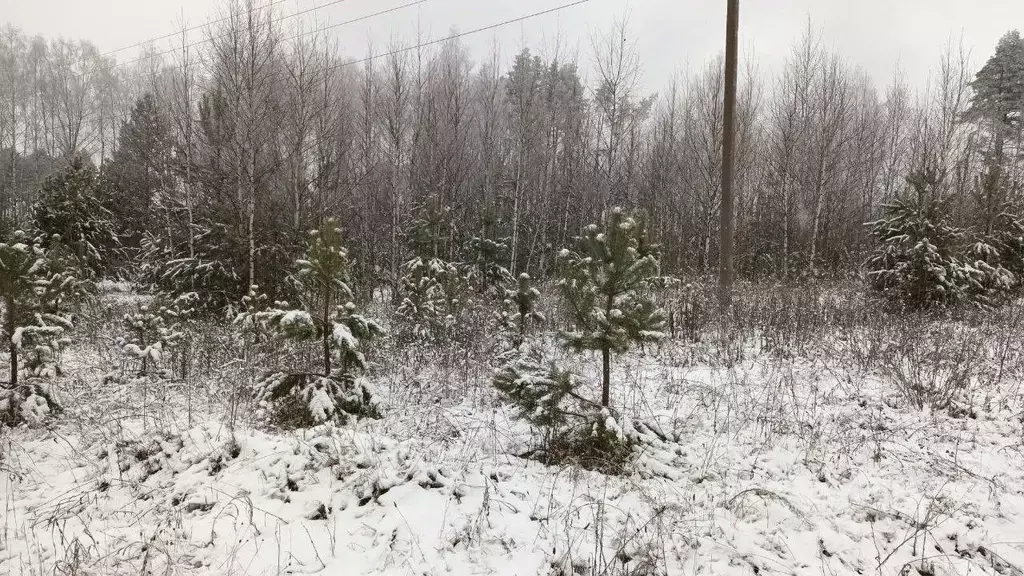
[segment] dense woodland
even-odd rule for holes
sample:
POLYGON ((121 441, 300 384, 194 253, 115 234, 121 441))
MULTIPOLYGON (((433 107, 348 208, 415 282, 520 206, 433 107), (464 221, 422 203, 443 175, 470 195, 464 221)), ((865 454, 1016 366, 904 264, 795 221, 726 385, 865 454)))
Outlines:
MULTIPOLYGON (((355 61, 336 51, 325 34, 296 32, 278 12, 249 3, 233 3, 198 41, 182 35, 169 49, 150 48, 141 58, 118 64, 85 41, 31 37, 12 27, 4 30, 0 47, 0 207, 8 229, 28 226, 47 177, 79 170, 80 185, 106 209, 122 249, 119 256, 106 255, 106 273, 161 278, 201 277, 209 289, 237 301, 253 283, 275 291, 284 268, 304 249, 305 232, 335 216, 355 262, 359 290, 383 286, 398 295, 404 264, 416 255, 465 262, 489 242, 511 273, 551 274, 557 251, 614 205, 642 215, 654 240, 663 246, 662 267, 667 275, 701 274, 717 267, 723 83, 721 58, 706 63, 691 75, 673 78, 658 95, 641 90, 642 64, 626 24, 592 38, 586 53, 524 50, 511 59, 501 54, 470 54, 456 38, 421 47, 422 41, 371 47, 372 59, 355 61)), ((938 192, 950 205, 954 223, 964 229, 991 232, 1003 213, 1015 213, 1020 197, 1024 43, 1016 32, 1006 34, 983 71, 970 70, 965 49, 953 43, 938 51, 933 76, 926 89, 908 87, 897 69, 889 85, 879 86, 810 28, 794 45, 783 68, 770 74, 751 63, 742 75, 739 99, 736 228, 738 272, 748 277, 786 278, 857 273, 872 248, 869 223, 906 189, 906 176, 928 162, 943 172, 938 192)))

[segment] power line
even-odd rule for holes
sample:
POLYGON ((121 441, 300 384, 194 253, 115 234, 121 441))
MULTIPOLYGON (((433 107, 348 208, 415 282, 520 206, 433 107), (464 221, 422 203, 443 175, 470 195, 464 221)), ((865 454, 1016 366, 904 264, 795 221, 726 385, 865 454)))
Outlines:
MULTIPOLYGON (((156 37, 141 41, 134 44, 120 47, 100 54, 103 57, 127 50, 140 47, 155 42, 168 39, 173 37, 200 29, 209 27, 213 25, 230 19, 232 16, 225 16, 205 23, 186 28, 183 30, 170 33, 163 36, 156 37)), ((288 0, 273 0, 266 5, 267 9, 288 0)))
MULTIPOLYGON (((587 3, 591 0, 576 0, 558 6, 466 31, 454 34, 441 38, 424 42, 385 53, 374 55, 358 60, 343 62, 324 68, 326 72, 375 60, 379 58, 395 55, 428 46, 513 24, 587 3)), ((414 0, 409 3, 332 25, 324 29, 336 27, 371 18, 375 16, 395 11, 425 2, 428 0, 414 0)), ((290 40, 322 30, 318 29, 310 32, 301 34, 285 40, 290 40)), ((315 143, 303 148, 302 153, 309 151, 314 147, 315 143)), ((201 44, 205 40, 189 46, 201 44)))
POLYGON ((551 8, 470 30, 453 34, 448 36, 376 55, 372 55, 359 60, 344 62, 334 65, 326 70, 331 70, 368 62, 380 58, 394 55, 474 34, 548 14, 566 9, 589 2, 591 0, 577 0, 551 8))
POLYGON ((405 4, 397 6, 370 14, 320 28, 307 32, 301 33, 283 40, 288 41, 297 39, 301 37, 346 25, 365 20, 378 16, 397 11, 427 2, 427 0, 414 0, 405 4))
MULTIPOLYGON (((181 48, 177 47, 157 53, 145 55, 131 60, 115 63, 107 69, 112 69, 146 60, 152 59, 178 51, 180 49, 188 49, 216 39, 225 38, 227 34, 213 38, 209 38, 197 41, 187 45, 181 48)), ((339 4, 349 0, 332 0, 329 2, 306 9, 271 20, 271 24, 276 24, 283 21, 331 6, 339 4)), ((423 2, 428 0, 420 0, 389 10, 379 12, 338 24, 339 26, 364 19, 423 2)), ((217 22, 221 22, 232 17, 231 16, 219 19, 217 22)), ((267 5, 268 8, 274 4, 284 0, 276 0, 278 1, 267 5)))

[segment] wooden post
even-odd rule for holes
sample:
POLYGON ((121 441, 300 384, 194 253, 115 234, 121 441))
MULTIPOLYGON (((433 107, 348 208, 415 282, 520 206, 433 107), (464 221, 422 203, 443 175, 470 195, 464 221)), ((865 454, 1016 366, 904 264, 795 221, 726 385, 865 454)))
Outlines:
POLYGON ((723 134, 720 228, 720 303, 723 309, 729 308, 732 302, 734 230, 734 192, 733 188, 735 172, 735 115, 737 84, 738 50, 739 0, 727 0, 726 37, 723 134))

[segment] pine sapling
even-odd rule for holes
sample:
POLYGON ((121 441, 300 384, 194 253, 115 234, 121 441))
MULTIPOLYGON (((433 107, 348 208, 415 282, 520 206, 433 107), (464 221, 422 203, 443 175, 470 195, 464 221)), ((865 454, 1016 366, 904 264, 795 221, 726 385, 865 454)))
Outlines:
POLYGON ((656 248, 647 243, 645 226, 616 207, 606 217, 602 228, 592 224, 586 228, 575 252, 564 248, 560 255, 562 277, 559 283, 567 305, 569 319, 574 328, 560 334, 565 345, 571 349, 600 351, 602 358, 602 386, 601 407, 610 407, 610 363, 612 354, 626 352, 634 343, 653 342, 663 338, 664 314, 650 296, 651 282, 658 276, 659 262, 656 248))
POLYGON ((71 307, 83 294, 83 287, 77 276, 74 260, 60 249, 46 250, 42 238, 31 240, 24 233, 16 232, 11 242, 0 243, 0 302, 3 306, 3 336, 7 340, 9 363, 9 381, 0 392, 0 421, 11 424, 28 419, 31 414, 42 415, 59 411, 59 407, 41 381, 59 374, 59 353, 69 342, 67 335, 72 326, 71 307))
POLYGON ((509 334, 512 348, 519 348, 525 341, 533 325, 546 321, 544 315, 537 310, 537 304, 541 293, 534 287, 530 276, 526 273, 521 273, 514 288, 506 289, 501 316, 501 327, 504 333, 509 334))
POLYGON ((376 417, 379 413, 369 384, 356 376, 367 368, 362 349, 365 343, 383 335, 384 331, 376 322, 361 315, 351 299, 348 254, 341 243, 341 231, 333 220, 328 220, 320 230, 311 232, 311 243, 304 258, 296 262, 297 271, 290 277, 299 300, 295 307, 281 301, 263 310, 254 310, 239 316, 237 323, 243 327, 258 323, 285 340, 316 343, 321 361, 320 371, 313 373, 275 372, 264 377, 257 385, 256 396, 279 424, 296 427, 302 427, 330 420, 345 422, 351 417, 376 417))

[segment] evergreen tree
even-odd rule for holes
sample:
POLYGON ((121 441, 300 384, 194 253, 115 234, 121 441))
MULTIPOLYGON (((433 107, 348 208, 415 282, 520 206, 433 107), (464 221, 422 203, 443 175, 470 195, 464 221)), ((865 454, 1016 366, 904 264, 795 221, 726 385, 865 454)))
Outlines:
POLYGON ((649 296, 650 283, 658 274, 658 258, 655 247, 648 245, 643 223, 625 214, 620 208, 614 208, 605 219, 603 229, 593 224, 587 227, 576 251, 561 250, 562 276, 560 284, 574 329, 560 333, 565 345, 576 350, 595 350, 601 352, 601 406, 609 407, 611 384, 611 354, 625 352, 634 343, 658 341, 664 336, 661 331, 665 324, 664 315, 649 296))
POLYGON ((374 416, 378 413, 369 384, 355 376, 367 367, 361 349, 366 342, 383 335, 383 329, 374 321, 359 314, 351 298, 348 255, 341 242, 341 232, 334 220, 328 220, 320 230, 311 233, 312 242, 304 258, 297 261, 297 272, 290 277, 299 301, 295 307, 279 301, 273 307, 241 315, 238 321, 243 327, 256 321, 285 339, 302 342, 317 342, 323 369, 320 373, 276 373, 268 375, 257 386, 257 398, 271 409, 280 425, 303 426, 334 419, 344 422, 350 417, 374 416))
POLYGON ((518 417, 543 431, 543 439, 539 453, 535 453, 543 463, 575 462, 586 468, 619 474, 632 448, 632 440, 626 436, 609 409, 579 394, 582 383, 578 376, 561 368, 552 360, 546 359, 542 347, 525 345, 495 373, 493 383, 502 396, 516 407, 518 417))
POLYGON ((977 73, 971 85, 973 92, 970 105, 963 119, 976 124, 981 128, 979 142, 984 156, 985 170, 975 194, 982 234, 989 237, 993 234, 1005 204, 1009 199, 1008 192, 1010 187, 1020 184, 1008 181, 1005 166, 1017 155, 1024 153, 1021 140, 1021 127, 1024 120, 1024 40, 1016 30, 1004 35, 997 44, 996 52, 977 73))
POLYGON ((521 351, 497 370, 494 379, 494 385, 503 396, 515 405, 518 417, 546 431, 550 436, 569 423, 570 415, 580 416, 595 408, 594 403, 578 396, 575 391, 582 385, 578 377, 571 372, 561 369, 553 362, 544 360, 541 350, 535 346, 521 351))
POLYGON ((199 297, 194 293, 188 293, 173 299, 159 292, 150 303, 141 305, 138 310, 124 314, 122 323, 127 332, 127 336, 120 339, 121 348, 127 358, 139 363, 139 372, 144 375, 160 369, 162 363, 169 359, 172 353, 187 345, 187 323, 196 311, 195 306, 199 297))
POLYGON ((123 123, 118 138, 118 146, 109 162, 104 167, 104 177, 108 184, 114 221, 125 245, 134 248, 139 247, 145 230, 153 228, 150 218, 156 215, 153 211, 154 202, 160 200, 160 194, 173 187, 176 181, 172 172, 173 147, 174 143, 171 128, 161 112, 155 96, 147 91, 135 104, 127 121, 123 123))
POLYGON ((470 286, 479 294, 488 294, 497 289, 499 295, 504 292, 500 288, 512 280, 512 276, 506 267, 500 263, 507 261, 508 245, 505 240, 493 240, 475 235, 467 243, 466 249, 467 255, 467 262, 466 279, 470 286))
POLYGON ((501 316, 501 327, 504 332, 511 335, 511 342, 514 349, 522 345, 525 341, 530 329, 531 324, 540 323, 545 320, 544 315, 537 311, 537 302, 541 294, 533 285, 530 276, 526 273, 521 273, 514 288, 506 289, 501 316))
POLYGON ((402 301, 396 310, 396 315, 409 334, 416 339, 435 341, 443 341, 453 337, 461 314, 465 306, 467 294, 465 279, 461 271, 456 265, 439 258, 424 259, 417 257, 404 264, 405 274, 402 281, 403 293, 402 301))
POLYGON ((410 249, 414 256, 403 265, 404 273, 402 279, 402 299, 396 311, 397 316, 407 333, 413 338, 434 341, 446 341, 458 336, 455 332, 469 303, 467 275, 460 264, 451 261, 459 242, 460 231, 451 218, 451 210, 440 206, 438 202, 429 199, 417 207, 416 214, 408 233, 410 249))
POLYGON ((47 251, 41 240, 31 240, 23 233, 15 232, 11 241, 0 243, 0 302, 3 306, 3 336, 8 344, 10 384, 0 391, 0 421, 11 423, 24 419, 23 411, 51 412, 59 409, 50 394, 38 383, 38 379, 55 376, 59 373, 58 354, 67 343, 67 333, 72 326, 70 306, 83 295, 82 286, 77 277, 73 259, 59 247, 47 251), (19 378, 25 378, 27 382, 20 385, 19 378))
POLYGON ((1024 40, 1018 31, 1014 30, 1004 35, 998 42, 995 53, 977 73, 971 84, 973 93, 970 105, 965 115, 965 120, 980 122, 988 129, 997 140, 1011 137, 1024 120, 1022 116, 1024 109, 1024 40))
POLYGON ((868 275, 872 287, 891 301, 910 309, 923 309, 956 303, 965 295, 966 286, 970 280, 969 274, 956 255, 963 232, 949 224, 948 205, 940 193, 943 174, 933 167, 923 167, 906 178, 910 189, 890 204, 886 205, 883 218, 871 223, 871 234, 879 245, 867 261, 868 275))
MULTIPOLYGON (((244 280, 241 276, 235 249, 229 238, 230 232, 222 224, 200 224, 194 230, 194 243, 195 251, 191 256, 179 246, 172 245, 164 235, 147 232, 141 242, 139 274, 141 284, 156 292, 163 293, 175 298, 192 293, 200 295, 196 306, 207 312, 222 311, 238 301, 239 296, 245 294, 244 280)), ((275 293, 283 291, 278 288, 275 293)))
POLYGON ((70 249, 82 266, 99 277, 111 264, 113 253, 119 248, 120 243, 112 222, 112 214, 104 201, 104 193, 96 170, 77 157, 66 170, 47 179, 41 190, 41 197, 34 207, 34 227, 47 237, 56 238, 70 249))

